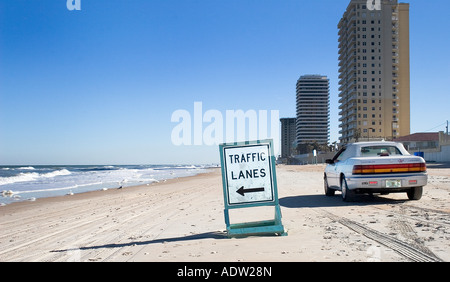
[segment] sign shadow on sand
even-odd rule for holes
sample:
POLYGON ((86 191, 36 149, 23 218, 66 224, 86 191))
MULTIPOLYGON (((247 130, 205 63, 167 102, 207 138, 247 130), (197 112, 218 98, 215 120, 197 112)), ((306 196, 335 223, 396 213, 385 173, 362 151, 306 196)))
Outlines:
MULTIPOLYGON (((208 239, 224 239, 228 238, 226 233, 217 231, 215 232, 209 232, 203 233, 177 237, 165 238, 143 241, 134 241, 123 243, 115 243, 99 245, 80 247, 77 249, 82 250, 92 250, 106 248, 120 248, 132 246, 146 245, 162 243, 173 242, 186 241, 208 239)), ((72 249, 62 249, 60 250, 54 250, 50 252, 66 252, 72 249)))

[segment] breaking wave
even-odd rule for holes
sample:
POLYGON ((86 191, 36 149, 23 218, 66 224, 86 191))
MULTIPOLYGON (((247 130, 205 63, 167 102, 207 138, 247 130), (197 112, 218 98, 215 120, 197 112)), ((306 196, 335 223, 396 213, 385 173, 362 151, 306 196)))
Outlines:
POLYGON ((144 185, 179 177, 183 177, 193 175, 207 171, 210 166, 194 165, 58 165, 36 165, 34 166, 0 166, 0 203, 5 204, 23 200, 22 196, 32 197, 37 199, 45 197, 69 195, 98 190, 103 190, 113 188, 123 188, 138 185, 144 185))
POLYGON ((38 180, 42 178, 52 178, 58 176, 69 175, 72 173, 66 169, 60 169, 62 170, 57 170, 52 172, 44 173, 31 172, 29 173, 21 173, 15 176, 5 177, 0 177, 0 185, 12 184, 14 183, 25 182, 34 181, 38 180))

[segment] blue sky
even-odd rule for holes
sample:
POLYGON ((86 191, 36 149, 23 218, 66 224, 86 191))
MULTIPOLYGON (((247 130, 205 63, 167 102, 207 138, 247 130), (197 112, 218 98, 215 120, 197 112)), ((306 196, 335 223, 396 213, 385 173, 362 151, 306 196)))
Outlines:
MULTIPOLYGON (((281 117, 295 117, 295 87, 297 79, 303 74, 324 74, 331 79, 331 141, 338 141, 338 73, 337 24, 350 0, 157 0, 81 0, 81 11, 68 11, 65 0, 0 0, 0 164, 126 164, 219 163, 218 146, 174 146, 171 141, 171 133, 176 124, 170 121, 172 113, 181 108, 193 113, 194 102, 202 102, 204 111, 215 109, 225 114, 225 110, 278 110, 281 117)), ((449 119, 450 39, 450 1, 411 0, 410 20, 411 24, 411 132, 445 130, 445 121, 449 119)))

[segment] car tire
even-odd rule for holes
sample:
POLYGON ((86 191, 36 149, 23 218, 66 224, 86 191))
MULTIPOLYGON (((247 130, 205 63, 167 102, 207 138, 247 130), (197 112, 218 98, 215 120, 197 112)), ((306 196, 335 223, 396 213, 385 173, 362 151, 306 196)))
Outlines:
POLYGON ((325 174, 324 179, 324 187, 325 195, 328 196, 334 196, 335 194, 335 190, 330 188, 328 184, 327 178, 325 174))
POLYGON ((347 182, 344 176, 343 178, 342 176, 341 181, 341 189, 342 197, 343 201, 348 202, 350 202, 354 200, 354 198, 355 192, 349 189, 348 188, 347 182))
POLYGON ((411 188, 407 193, 408 199, 411 200, 420 200, 422 196, 423 191, 423 187, 413 187, 415 188, 411 188))

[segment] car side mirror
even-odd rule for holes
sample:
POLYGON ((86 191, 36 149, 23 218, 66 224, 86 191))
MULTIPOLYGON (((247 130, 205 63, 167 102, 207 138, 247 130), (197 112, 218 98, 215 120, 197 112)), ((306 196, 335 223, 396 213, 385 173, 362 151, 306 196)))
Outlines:
POLYGON ((326 159, 325 163, 326 162, 328 164, 334 164, 334 160, 330 159, 326 159))

